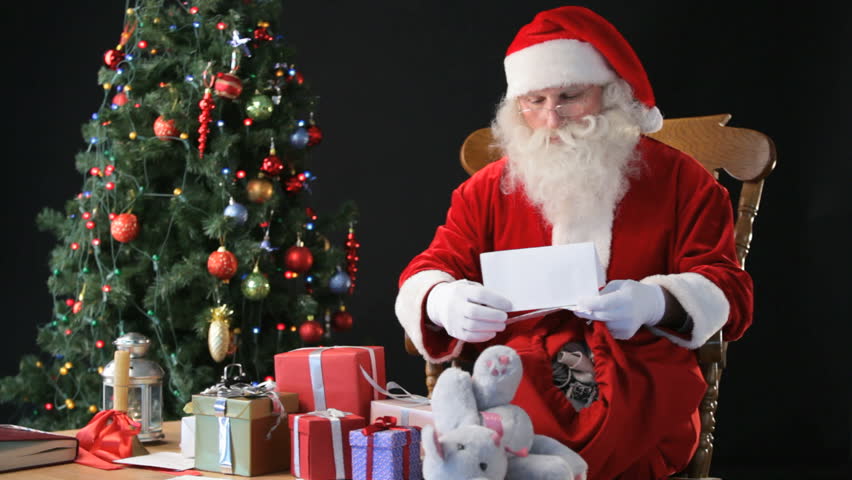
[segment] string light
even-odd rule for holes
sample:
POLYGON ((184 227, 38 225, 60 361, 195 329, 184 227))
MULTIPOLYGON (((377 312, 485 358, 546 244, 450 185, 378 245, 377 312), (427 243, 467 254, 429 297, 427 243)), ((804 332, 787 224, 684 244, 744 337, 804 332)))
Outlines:
POLYGON ((102 340, 97 340, 95 343, 95 347, 99 349, 101 349, 105 346, 105 342, 102 340))
POLYGON ((80 247, 79 243, 75 242, 72 242, 70 246, 71 249, 75 251, 79 249, 80 247))
POLYGON ((45 410, 50 411, 54 409, 54 405, 52 403, 48 402, 49 403, 45 403, 44 406, 45 410))
POLYGON ((278 331, 282 331, 285 330, 286 326, 284 323, 278 323, 276 326, 276 327, 278 331))

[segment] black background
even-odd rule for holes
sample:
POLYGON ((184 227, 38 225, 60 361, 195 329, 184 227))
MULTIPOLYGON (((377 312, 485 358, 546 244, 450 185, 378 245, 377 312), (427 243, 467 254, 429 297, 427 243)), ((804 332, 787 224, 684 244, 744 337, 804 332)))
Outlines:
MULTIPOLYGON (((790 472, 797 469, 807 478, 843 478, 852 457, 850 375, 850 220, 850 100, 852 8, 817 2, 784 7, 782 2, 581 1, 617 25, 643 60, 664 117, 733 113, 730 125, 760 130, 774 138, 778 153, 777 169, 767 180, 747 267, 756 282, 754 326, 729 349, 729 366, 722 378, 714 472, 790 472)), ((513 34, 538 11, 563 4, 555 1, 307 1, 285 3, 284 19, 271 28, 297 50, 297 65, 320 100, 317 119, 326 136, 313 155, 315 209, 320 213, 334 211, 342 200, 353 199, 360 209, 361 268, 356 295, 347 303, 355 318, 355 330, 337 338, 337 343, 381 344, 386 346, 388 377, 423 394, 421 360, 406 355, 393 308, 398 276, 411 257, 426 247, 447 209, 450 191, 467 176, 458 163, 458 148, 469 131, 488 125, 505 85, 501 63, 513 34)), ((47 256, 56 240, 35 230, 34 217, 43 206, 58 208, 79 189, 80 178, 73 167, 73 155, 84 147, 79 128, 101 101, 103 93, 95 78, 103 52, 115 45, 122 28, 124 1, 89 1, 17 3, 6 43, 6 92, 14 97, 16 109, 5 121, 15 153, 5 158, 4 305, 14 309, 3 321, 0 375, 16 374, 19 355, 35 351, 36 327, 50 319, 47 256)))

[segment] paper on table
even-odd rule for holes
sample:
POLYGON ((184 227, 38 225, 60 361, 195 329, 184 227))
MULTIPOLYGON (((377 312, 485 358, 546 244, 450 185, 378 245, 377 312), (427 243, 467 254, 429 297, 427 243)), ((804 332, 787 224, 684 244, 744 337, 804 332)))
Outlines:
MULTIPOLYGON (((572 244, 488 252, 480 255, 484 286, 509 299, 512 303, 513 311, 543 310, 524 315, 541 315, 545 309, 571 308, 579 298, 598 295, 598 288, 605 284, 605 275, 593 243, 585 242, 572 244)), ((510 321, 518 321, 520 317, 513 317, 510 321)))
MULTIPOLYGON (((155 467, 180 471, 190 469, 194 467, 194 459, 189 459, 184 457, 178 452, 157 452, 151 454, 114 460, 114 463, 118 463, 141 466, 155 467)), ((191 477, 196 479, 201 477, 191 477)))

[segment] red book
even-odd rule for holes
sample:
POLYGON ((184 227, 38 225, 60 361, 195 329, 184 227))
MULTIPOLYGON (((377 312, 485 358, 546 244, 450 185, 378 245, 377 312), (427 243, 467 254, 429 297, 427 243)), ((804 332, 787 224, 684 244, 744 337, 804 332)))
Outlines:
POLYGON ((0 472, 64 463, 73 462, 77 455, 78 441, 76 437, 57 434, 9 424, 0 424, 0 472))

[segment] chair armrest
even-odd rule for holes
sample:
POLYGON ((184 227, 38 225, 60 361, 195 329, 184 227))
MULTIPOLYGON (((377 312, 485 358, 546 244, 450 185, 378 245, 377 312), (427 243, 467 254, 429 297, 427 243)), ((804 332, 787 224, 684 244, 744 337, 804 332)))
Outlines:
POLYGON ((727 342, 724 341, 721 329, 715 333, 700 347, 696 351, 699 364, 703 366, 707 366, 713 363, 719 363, 721 368, 725 368, 726 364, 726 360, 727 342))

